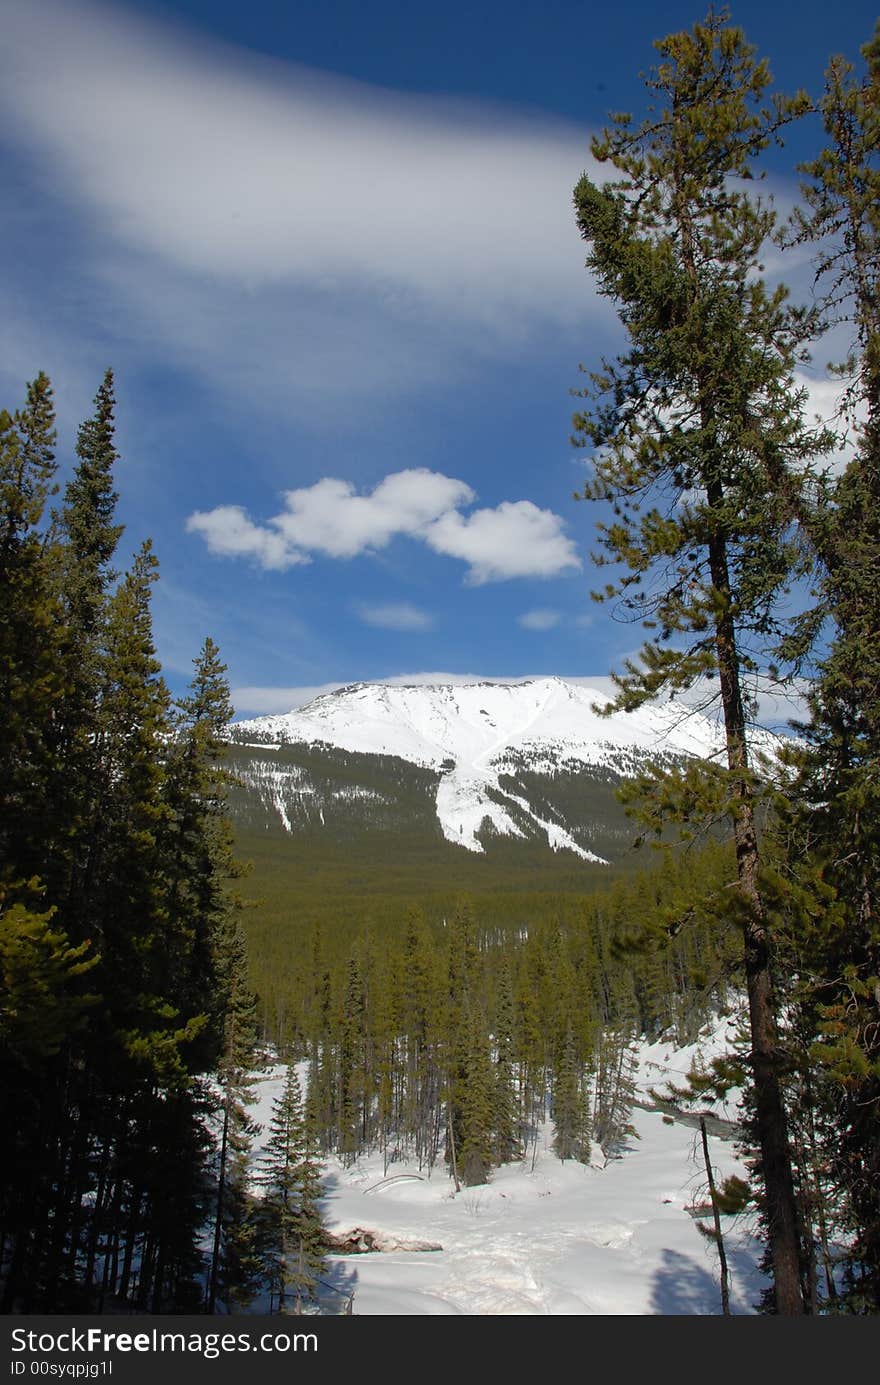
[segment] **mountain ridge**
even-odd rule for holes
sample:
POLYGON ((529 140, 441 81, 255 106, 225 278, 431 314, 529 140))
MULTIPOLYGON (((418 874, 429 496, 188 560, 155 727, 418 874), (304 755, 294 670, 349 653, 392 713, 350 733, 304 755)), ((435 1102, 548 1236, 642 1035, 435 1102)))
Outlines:
MULTIPOLYGON (((514 837, 541 835, 554 850, 570 850, 584 860, 605 864, 552 808, 538 805, 525 777, 541 776, 549 781, 563 773, 606 772, 623 779, 652 763, 721 756, 725 746, 722 730, 701 712, 671 701, 602 716, 593 709, 609 702, 601 691, 552 676, 512 681, 479 679, 460 683, 400 683, 358 682, 322 695, 299 710, 244 720, 230 726, 230 739, 238 746, 271 751, 271 747, 305 746, 376 757, 393 757, 436 773, 436 815, 445 840, 474 852, 483 852, 485 832, 514 837)), ((276 772, 276 806, 287 830, 292 830, 290 817, 283 805, 284 775, 276 772)), ((773 741, 768 733, 757 733, 760 741, 773 741)))

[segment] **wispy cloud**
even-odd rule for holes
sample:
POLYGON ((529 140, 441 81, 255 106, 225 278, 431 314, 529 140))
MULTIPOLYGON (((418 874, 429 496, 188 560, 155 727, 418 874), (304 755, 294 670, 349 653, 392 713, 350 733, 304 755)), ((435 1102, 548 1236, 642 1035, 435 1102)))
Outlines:
POLYGON ((360 603, 355 609, 363 622, 374 627, 402 632, 411 632, 425 631, 433 627, 434 622, 431 615, 408 602, 379 604, 360 603))
POLYGON ((99 0, 32 0, 4 8, 4 79, 0 93, 5 139, 30 164, 49 171, 66 226, 81 249, 79 280, 117 298, 119 332, 160 336, 173 354, 242 392, 286 381, 285 400, 300 405, 345 386, 367 396, 379 381, 398 392, 461 365, 461 355, 508 354, 533 327, 580 323, 592 294, 571 209, 571 188, 589 161, 588 133, 567 122, 473 102, 397 93, 257 55, 99 0), (262 371, 230 368, 231 358, 261 362, 262 371))
POLYGON ((459 288, 458 309, 469 316, 474 306, 462 290, 530 300, 560 278, 559 250, 579 245, 569 212, 571 174, 586 158, 585 134, 557 121, 525 119, 477 105, 404 95, 257 56, 200 37, 198 47, 183 30, 158 25, 117 8, 84 0, 32 0, 4 15, 5 82, 14 121, 51 153, 65 177, 120 240, 198 273, 231 274, 250 283, 339 275, 369 276, 386 294, 391 284, 429 294, 459 288), (565 200, 561 218, 554 207, 558 190, 565 200), (527 263, 522 252, 541 248, 527 263))
POLYGON ((241 506, 227 505, 188 516, 187 531, 202 535, 211 553, 223 557, 249 557, 265 569, 281 570, 311 561, 311 554, 347 559, 384 548, 397 534, 420 540, 436 552, 468 563, 467 581, 475 585, 521 577, 551 577, 582 564, 559 516, 528 501, 502 502, 499 506, 462 515, 459 508, 474 501, 474 491, 464 482, 421 467, 388 475, 369 495, 358 495, 350 482, 325 477, 310 487, 285 492, 285 509, 262 525, 254 523, 241 506))
POLYGON ((554 609, 538 608, 524 613, 518 617, 518 624, 524 629, 537 632, 553 629, 560 624, 562 617, 560 612, 554 609))
POLYGON ((337 690, 344 685, 338 681, 322 684, 285 687, 281 686, 233 686, 230 691, 231 700, 237 717, 260 715, 282 714, 302 707, 321 696, 337 690))

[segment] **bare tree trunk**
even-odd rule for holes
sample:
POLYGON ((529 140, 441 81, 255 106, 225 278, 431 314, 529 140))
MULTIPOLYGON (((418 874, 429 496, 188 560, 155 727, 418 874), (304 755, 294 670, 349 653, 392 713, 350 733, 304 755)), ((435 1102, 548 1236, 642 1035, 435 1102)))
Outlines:
POLYGON ((456 1193, 460 1192, 460 1185, 457 1168, 456 1150, 453 1115, 450 1102, 447 1106, 449 1140, 452 1169, 456 1193))
POLYGON ((714 1237, 718 1249, 720 1268, 720 1282, 722 1311, 723 1315, 730 1315, 729 1288, 729 1273, 717 1201, 714 1174, 709 1153, 706 1125, 704 1118, 700 1116, 700 1127, 705 1166, 713 1213, 714 1237))
POLYGON ((211 1315, 215 1313, 224 1208, 226 1173, 231 1100, 233 1100, 228 1085, 225 1095, 219 1166, 211 1265, 206 1296, 206 1314, 211 1315))

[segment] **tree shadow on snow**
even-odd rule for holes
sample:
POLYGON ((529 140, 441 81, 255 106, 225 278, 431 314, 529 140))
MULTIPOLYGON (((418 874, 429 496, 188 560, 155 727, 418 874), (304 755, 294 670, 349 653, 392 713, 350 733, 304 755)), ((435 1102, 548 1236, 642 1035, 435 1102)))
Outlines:
MULTIPOLYGON (((664 1250, 661 1264, 654 1277, 651 1302, 655 1315, 721 1315, 720 1280, 716 1264, 708 1262, 704 1267, 690 1257, 673 1250, 664 1250)), ((748 1252, 728 1246, 727 1253, 732 1282, 730 1297, 731 1312, 735 1315, 751 1314, 766 1283, 748 1252)))
POLYGON ((318 1298, 322 1315, 336 1316, 356 1312, 355 1298, 358 1278, 356 1270, 342 1259, 338 1260, 331 1256, 325 1263, 325 1268, 318 1285, 318 1298))

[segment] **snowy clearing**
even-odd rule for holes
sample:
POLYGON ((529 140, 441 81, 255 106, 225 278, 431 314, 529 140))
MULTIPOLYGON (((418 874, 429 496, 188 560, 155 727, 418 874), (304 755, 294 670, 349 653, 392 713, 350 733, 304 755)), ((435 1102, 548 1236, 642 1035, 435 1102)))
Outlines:
MULTIPOLYGON (((552 1128, 546 1126, 535 1158, 495 1170, 490 1183, 456 1192, 442 1162, 431 1172, 400 1161, 385 1165, 380 1153, 345 1167, 335 1158, 325 1164, 323 1207, 328 1230, 335 1236, 364 1231, 381 1251, 330 1256, 328 1277, 340 1306, 353 1294, 352 1312, 357 1315, 708 1315, 721 1313, 717 1253, 687 1209, 706 1202, 705 1178, 698 1132, 656 1112, 636 1109, 631 1117, 636 1136, 603 1168, 601 1151, 591 1166, 557 1160, 550 1147, 552 1128)), ((734 1314, 752 1314, 766 1282, 756 1267, 762 1250, 741 1220, 723 1218, 734 1314)), ((699 1050, 710 1057, 723 1043, 723 1025, 702 1045, 676 1051, 671 1044, 639 1045, 639 1084, 641 1096, 668 1077, 680 1081, 699 1050)), ((710 1151, 717 1178, 743 1171, 732 1142, 710 1136, 710 1151)), ((260 1084, 255 1116, 266 1125, 284 1070, 276 1067, 260 1084)))

